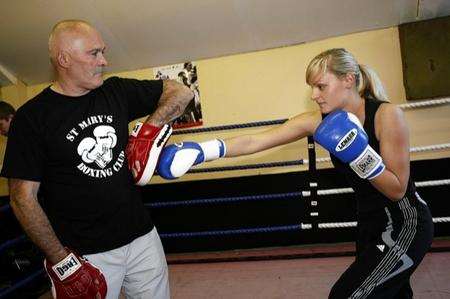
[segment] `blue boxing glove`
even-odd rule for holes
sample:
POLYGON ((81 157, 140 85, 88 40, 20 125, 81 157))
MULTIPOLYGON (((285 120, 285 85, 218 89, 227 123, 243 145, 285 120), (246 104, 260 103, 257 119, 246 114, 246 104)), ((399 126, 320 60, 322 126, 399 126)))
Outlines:
POLYGON ((215 139, 203 143, 187 142, 178 143, 167 146, 162 150, 157 167, 157 170, 160 176, 166 179, 175 179, 182 176, 193 166, 205 162, 214 160, 224 156, 226 153, 226 149, 224 141, 219 139, 215 139))
POLYGON ((385 166, 380 155, 368 144, 368 137, 357 117, 353 114, 342 110, 338 110, 331 113, 323 119, 319 126, 314 133, 314 140, 343 162, 349 163, 351 168, 357 173, 359 177, 370 180, 378 176, 385 170, 385 166))

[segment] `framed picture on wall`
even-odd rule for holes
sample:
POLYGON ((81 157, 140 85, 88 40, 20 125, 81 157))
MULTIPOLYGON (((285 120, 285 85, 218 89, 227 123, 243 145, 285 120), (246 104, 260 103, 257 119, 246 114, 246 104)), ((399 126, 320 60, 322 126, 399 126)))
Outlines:
POLYGON ((197 67, 195 62, 187 62, 183 63, 153 68, 154 78, 163 80, 168 79, 176 80, 188 87, 194 92, 194 98, 188 105, 183 115, 178 118, 174 121, 173 128, 182 128, 199 126, 203 125, 200 98, 199 83, 197 73, 197 67))

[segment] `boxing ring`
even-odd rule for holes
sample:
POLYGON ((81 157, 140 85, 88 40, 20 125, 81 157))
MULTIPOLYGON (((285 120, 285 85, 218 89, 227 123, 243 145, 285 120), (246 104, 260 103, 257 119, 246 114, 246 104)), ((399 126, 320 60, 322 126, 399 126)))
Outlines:
MULTIPOLYGON (((260 182, 254 178, 246 178, 196 182, 184 182, 144 186, 145 204, 150 210, 166 250, 169 267, 172 298, 326 298, 332 285, 352 261, 355 251, 353 240, 357 224, 355 220, 353 190, 344 185, 342 178, 338 178, 339 187, 327 179, 336 175, 329 167, 317 168, 321 165, 330 165, 330 157, 316 157, 315 143, 312 138, 308 138, 308 159, 216 167, 210 167, 206 164, 192 169, 187 173, 194 174, 297 166, 304 165, 308 170, 282 175, 289 179, 274 191, 270 183, 280 174, 261 176, 260 182), (263 225, 257 215, 261 206, 266 210, 260 213, 266 216, 278 213, 275 207, 282 206, 286 214, 263 225), (287 191, 283 184, 292 185, 291 181, 302 181, 287 191), (200 194, 199 189, 208 185, 209 195, 200 194), (259 186, 253 189, 247 185, 253 182, 259 186), (246 219, 246 224, 238 223, 238 219, 246 219), (216 191, 215 186, 226 185, 216 191), (262 192, 250 193, 256 189, 262 192), (335 212, 342 213, 338 218, 335 212)), ((415 180, 418 191, 429 204, 436 228, 436 235, 431 249, 411 279, 416 298, 450 298, 448 282, 450 275, 450 204, 444 202, 447 198, 429 194, 450 194, 450 172, 443 162, 449 163, 450 158, 425 161, 434 167, 443 167, 447 171, 436 171, 429 180, 420 174, 415 180)), ((0 285, 0 298, 15 296, 19 298, 31 288, 41 289, 46 280, 42 266, 33 262, 5 285, 0 285)), ((181 135, 269 126, 284 123, 286 119, 175 131, 173 135, 181 135)), ((17 248, 30 246, 28 239, 22 235, 0 242, 0 257, 17 248)), ((450 104, 450 97, 399 105, 404 110, 443 106, 450 104)), ((412 147, 410 153, 433 152, 446 152, 450 150, 450 142, 412 147)), ((12 212, 8 204, 0 207, 0 220, 12 212)), ((419 170, 423 163, 413 161, 419 170)), ((9 263, 9 259, 3 258, 3 264, 9 263)), ((51 298, 48 293, 39 298, 51 298)), ((37 253, 36 259, 43 258, 37 253)))

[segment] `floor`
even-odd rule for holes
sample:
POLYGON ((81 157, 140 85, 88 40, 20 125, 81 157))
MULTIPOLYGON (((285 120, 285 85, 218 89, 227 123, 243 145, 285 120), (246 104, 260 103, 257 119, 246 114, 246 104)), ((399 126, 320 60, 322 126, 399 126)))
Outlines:
MULTIPOLYGON (((265 299, 305 298, 309 299, 322 298, 327 298, 329 290, 340 275, 353 260, 354 246, 351 242, 338 244, 257 249, 202 253, 172 254, 167 255, 171 293, 172 299, 265 299)), ((412 277, 412 284, 415 299, 427 299, 450 298, 450 239, 433 241, 432 251, 427 254, 412 277)), ((39 299, 50 299, 51 295, 47 293, 39 299)))
MULTIPOLYGON (((352 261, 354 257, 331 257, 327 258, 306 258, 282 260, 272 260, 187 264, 169 265, 171 293, 173 299, 230 298, 256 298, 261 299, 268 298, 273 299, 280 298, 327 298, 329 290, 338 277, 352 261)), ((412 277, 412 284, 416 299, 450 298, 450 252, 435 252, 427 254, 423 261, 412 277)))

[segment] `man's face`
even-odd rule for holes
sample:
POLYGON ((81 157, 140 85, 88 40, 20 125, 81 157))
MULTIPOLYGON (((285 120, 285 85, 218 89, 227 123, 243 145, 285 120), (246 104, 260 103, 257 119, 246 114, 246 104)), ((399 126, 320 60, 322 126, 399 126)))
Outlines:
POLYGON ((71 43, 71 46, 69 51, 70 61, 68 68, 69 77, 76 86, 87 91, 95 89, 103 84, 103 74, 104 68, 107 64, 104 54, 106 47, 99 33, 95 29, 90 29, 77 36, 71 43))
POLYGON ((0 134, 4 136, 8 136, 9 129, 12 118, 12 115, 11 115, 6 118, 0 118, 0 134))

